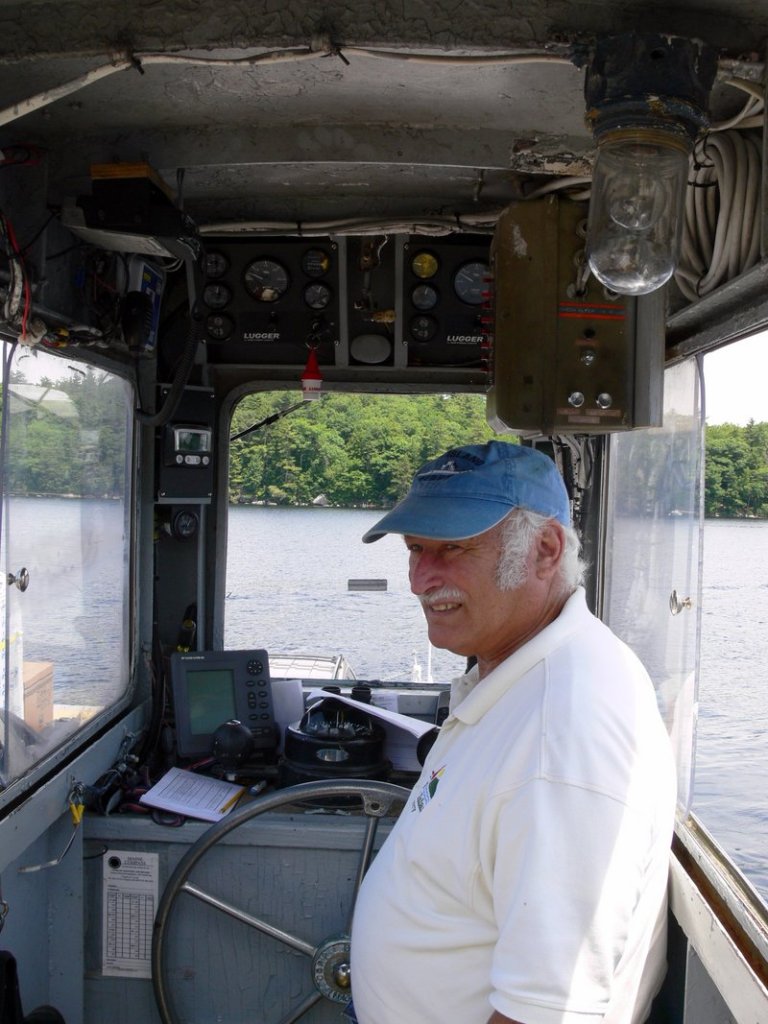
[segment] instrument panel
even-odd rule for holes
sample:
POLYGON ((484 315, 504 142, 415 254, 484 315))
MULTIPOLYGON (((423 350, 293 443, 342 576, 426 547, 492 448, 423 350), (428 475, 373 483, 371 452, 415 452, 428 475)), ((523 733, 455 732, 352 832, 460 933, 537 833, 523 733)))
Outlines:
POLYGON ((333 361, 339 338, 339 270, 338 247, 331 239, 308 242, 298 239, 268 239, 261 240, 220 240, 206 245, 204 282, 201 296, 205 311, 205 327, 210 361, 236 363, 305 363, 308 348, 315 348, 321 361, 333 361))
POLYGON ((305 365, 309 349, 315 349, 320 365, 400 367, 449 366, 484 369, 487 362, 486 328, 490 318, 489 235, 464 235, 437 239, 403 235, 373 235, 307 238, 207 239, 205 257, 205 278, 202 291, 209 362, 220 364, 305 365))
POLYGON ((486 360, 486 337, 490 314, 490 270, 487 240, 481 236, 475 242, 465 238, 444 240, 437 245, 425 245, 423 238, 409 239, 406 245, 403 272, 404 294, 404 340, 409 352, 409 365, 483 366, 486 360))

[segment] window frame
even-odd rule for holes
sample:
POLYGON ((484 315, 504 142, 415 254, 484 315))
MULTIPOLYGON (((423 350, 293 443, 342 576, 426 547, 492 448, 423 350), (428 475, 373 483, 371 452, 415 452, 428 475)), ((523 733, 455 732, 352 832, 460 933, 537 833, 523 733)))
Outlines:
MULTIPOLYGON (((70 734, 17 777, 9 779, 4 788, 0 788, 0 820, 18 807, 30 794, 43 787, 46 782, 56 777, 63 767, 71 764, 101 737, 107 735, 117 722, 136 706, 138 693, 139 609, 138 579, 140 556, 141 479, 138 471, 141 464, 139 453, 140 436, 135 418, 132 413, 136 403, 136 379, 128 368, 117 366, 93 353, 86 359, 71 351, 65 353, 47 352, 53 358, 107 373, 125 382, 128 388, 126 399, 127 426, 124 465, 126 488, 126 522, 128 554, 124 612, 127 620, 125 687, 120 696, 112 703, 78 726, 70 734)), ((6 338, 3 350, 3 367, 10 366, 18 351, 14 345, 9 361, 8 356, 11 344, 6 338)), ((8 388, 4 373, 0 383, 4 402, 8 401, 8 388)), ((0 501, 5 501, 5 479, 0 482, 0 501)), ((0 449, 5 455, 5 438, 1 438, 0 449)), ((5 537, 1 536, 0 543, 5 552, 5 537)), ((4 517, 0 529, 5 532, 6 524, 4 517)))

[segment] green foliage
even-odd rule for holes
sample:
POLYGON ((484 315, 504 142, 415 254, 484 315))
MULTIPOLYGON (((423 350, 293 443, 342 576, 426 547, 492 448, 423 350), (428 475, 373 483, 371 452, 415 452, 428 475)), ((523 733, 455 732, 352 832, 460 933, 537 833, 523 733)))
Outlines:
POLYGON ((709 517, 768 517, 768 424, 751 421, 744 427, 728 424, 706 426, 705 515, 709 517))
MULTIPOLYGON (((494 436, 485 419, 485 399, 478 395, 384 396, 333 394, 318 402, 305 403, 294 411, 232 444, 230 463, 230 501, 239 502, 265 501, 280 504, 309 504, 321 494, 331 505, 391 505, 405 494, 416 470, 423 462, 454 445, 483 442, 494 436)), ((245 397, 233 415, 233 435, 293 404, 286 394, 262 394, 245 397)))
POLYGON ((83 497, 122 497, 125 489, 126 445, 129 412, 126 406, 126 390, 124 382, 111 375, 90 368, 86 371, 72 369, 69 377, 55 381, 44 377, 36 384, 27 384, 23 374, 14 373, 11 378, 6 473, 8 490, 17 495, 71 495, 83 497))
MULTIPOLYGON (((384 396, 333 394, 316 403, 306 403, 296 411, 232 444, 230 471, 230 501, 239 502, 311 503, 321 493, 334 505, 391 505, 404 495, 417 468, 428 459, 454 445, 482 442, 494 436, 485 419, 485 398, 479 395, 384 396)), ((709 517, 768 517, 768 423, 751 422, 745 428, 729 424, 706 427, 705 514, 709 517)), ((249 396, 236 408, 233 433, 292 405, 288 395, 271 393, 249 396)), ((667 492, 675 475, 674 456, 663 466, 667 492)), ((687 493, 676 496, 673 487, 671 500, 681 508, 688 507, 687 493)), ((634 497, 641 504, 649 499, 646 487, 634 497)))

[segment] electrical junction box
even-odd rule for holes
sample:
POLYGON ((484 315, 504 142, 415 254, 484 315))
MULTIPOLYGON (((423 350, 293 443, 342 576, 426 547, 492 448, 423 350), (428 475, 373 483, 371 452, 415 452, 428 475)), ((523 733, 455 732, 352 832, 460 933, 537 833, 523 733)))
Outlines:
POLYGON ((585 264, 586 204, 554 196, 510 206, 499 219, 491 248, 492 288, 492 383, 487 402, 487 419, 494 428, 543 433, 600 433, 661 425, 663 412, 664 322, 664 289, 641 297, 619 296, 609 292, 588 272, 585 264))
MULTIPOLYGON (((214 449, 214 393, 211 389, 187 386, 168 424, 158 428, 157 439, 157 504, 209 504, 213 494, 214 449)), ((160 388, 159 407, 165 402, 171 387, 163 384, 160 388)))

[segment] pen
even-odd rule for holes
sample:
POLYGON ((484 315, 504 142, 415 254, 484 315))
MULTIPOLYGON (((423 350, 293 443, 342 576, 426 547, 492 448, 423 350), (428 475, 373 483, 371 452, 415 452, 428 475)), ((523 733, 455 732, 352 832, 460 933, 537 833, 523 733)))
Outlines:
POLYGON ((224 813, 230 810, 238 801, 244 792, 244 788, 241 788, 226 801, 219 811, 219 813, 224 813))

